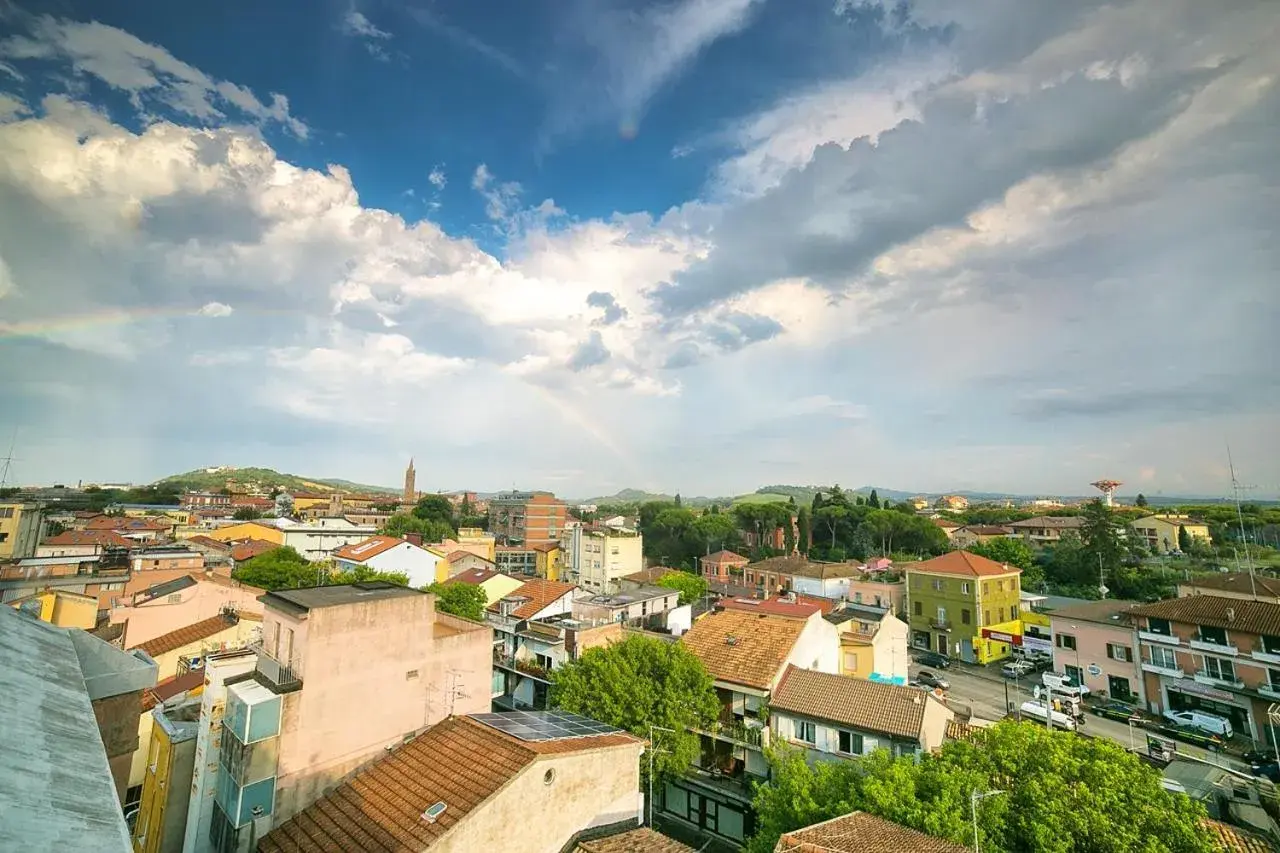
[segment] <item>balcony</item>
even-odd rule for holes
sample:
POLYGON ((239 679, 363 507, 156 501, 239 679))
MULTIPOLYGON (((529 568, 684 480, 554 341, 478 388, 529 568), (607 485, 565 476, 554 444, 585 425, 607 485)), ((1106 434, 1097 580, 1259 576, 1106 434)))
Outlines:
POLYGON ((1260 646, 1254 649, 1251 654, 1252 658, 1260 662, 1280 665, 1280 650, 1270 651, 1260 646))
POLYGON ((1181 678, 1185 677, 1185 671, 1178 667, 1168 667, 1143 660, 1141 664, 1143 671, 1172 678, 1181 678))
POLYGON ((762 749, 768 746, 768 739, 767 730, 763 725, 757 726, 751 726, 741 719, 735 719, 729 723, 718 722, 713 724, 708 728, 702 731, 710 736, 757 749, 762 749))
POLYGON ((1144 641, 1176 646, 1181 644, 1180 639, 1176 636, 1140 630, 1138 634, 1140 640, 1144 641))
POLYGON ((494 649, 493 656, 494 665, 520 674, 529 676, 545 682, 550 683, 550 670, 530 660, 520 659, 504 653, 498 649, 494 649))
POLYGON ((952 626, 952 621, 948 618, 931 618, 928 623, 935 629, 949 630, 952 626))
POLYGON ((1192 638, 1189 643, 1190 647, 1197 650, 1210 652, 1218 654, 1234 656, 1238 655, 1239 649, 1234 645, 1223 643, 1219 643, 1215 641, 1201 638, 1192 638))
POLYGON ((1257 688, 1258 694, 1269 699, 1280 700, 1280 685, 1264 683, 1257 688))
POLYGON ((1194 675, 1194 680, 1198 683, 1209 686, 1222 687, 1239 690, 1244 688, 1244 683, 1236 678, 1225 679, 1211 674, 1204 670, 1201 670, 1194 675))
POLYGON ((279 692, 291 692, 302 688, 302 663, 300 659, 285 663, 280 661, 267 651, 261 643, 251 645, 250 648, 257 653, 257 671, 279 692))

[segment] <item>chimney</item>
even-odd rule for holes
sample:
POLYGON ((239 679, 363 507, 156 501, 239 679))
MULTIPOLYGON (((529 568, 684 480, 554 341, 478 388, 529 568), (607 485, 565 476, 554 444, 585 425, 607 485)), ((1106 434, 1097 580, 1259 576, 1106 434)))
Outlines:
POLYGON ((1226 620, 1229 622, 1234 622, 1236 614, 1234 608, 1226 608, 1226 620))
POLYGON ((404 535, 404 539, 411 544, 421 547, 423 543, 422 534, 415 532, 406 532, 404 535))

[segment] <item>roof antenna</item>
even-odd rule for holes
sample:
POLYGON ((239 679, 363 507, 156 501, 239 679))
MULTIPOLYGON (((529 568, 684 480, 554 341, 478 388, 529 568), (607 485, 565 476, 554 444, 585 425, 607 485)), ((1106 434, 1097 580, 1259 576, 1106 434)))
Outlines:
POLYGON ((0 472, 0 489, 6 488, 7 480, 12 462, 16 461, 13 455, 18 429, 15 427, 12 434, 9 448, 6 457, 0 458, 3 463, 3 468, 0 472))
POLYGON ((1237 479, 1229 444, 1226 446, 1233 492, 1237 512, 1241 541, 1245 550, 1246 560, 1250 576, 1251 590, 1255 600, 1257 598, 1255 573, 1246 535, 1240 497, 1240 492, 1248 487, 1242 486, 1237 479))

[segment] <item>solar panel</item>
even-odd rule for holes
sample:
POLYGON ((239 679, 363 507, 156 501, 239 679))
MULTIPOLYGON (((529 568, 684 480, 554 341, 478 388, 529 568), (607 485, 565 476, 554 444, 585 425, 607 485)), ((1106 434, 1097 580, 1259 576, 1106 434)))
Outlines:
POLYGON ((579 715, 560 711, 514 711, 512 712, 471 714, 471 718, 483 724, 524 741, 542 741, 594 736, 619 732, 616 727, 579 715))

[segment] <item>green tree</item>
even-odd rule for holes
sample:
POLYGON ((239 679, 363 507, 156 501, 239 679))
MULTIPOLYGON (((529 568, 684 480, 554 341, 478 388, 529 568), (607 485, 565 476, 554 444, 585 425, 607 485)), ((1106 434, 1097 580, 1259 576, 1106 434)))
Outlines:
POLYGON ((690 604, 706 595, 708 588, 708 582, 700 576, 685 571, 673 571, 665 574, 656 582, 660 586, 680 592, 679 601, 680 605, 690 604))
POLYGON ((423 519, 406 513, 397 513, 389 518, 379 531, 380 534, 402 538, 408 533, 416 533, 421 535, 424 543, 440 542, 457 534, 448 522, 431 519, 423 519))
POLYGON ((1180 525, 1178 528, 1177 540, 1178 538, 1178 547, 1181 552, 1188 555, 1192 552, 1193 544, 1192 539, 1186 528, 1180 525))
POLYGON ((674 503, 676 508, 682 508, 683 506, 681 495, 677 492, 674 498, 674 503))
POLYGON ((408 586, 409 578, 406 572, 396 572, 376 571, 366 566, 358 565, 350 569, 331 572, 326 585, 333 585, 350 584, 364 582, 383 582, 403 586, 408 586))
POLYGON ((1143 493, 1139 493, 1135 500, 1135 506, 1144 508, 1148 506, 1148 500, 1143 493))
POLYGON ((1124 532, 1111 510, 1098 498, 1085 505, 1083 513, 1084 522, 1081 531, 1082 549, 1079 581, 1086 585, 1099 586, 1103 571, 1107 577, 1112 577, 1119 571, 1125 555, 1123 546, 1124 532))
POLYGON ((867 504, 874 509, 881 509, 881 503, 876 490, 873 488, 870 493, 869 497, 867 499, 867 504))
POLYGON ((447 581, 443 583, 436 582, 424 587, 424 591, 437 595, 436 606, 440 611, 475 621, 484 621, 484 612, 488 602, 486 594, 482 586, 456 581, 447 581))
MULTIPOLYGON (((684 773, 699 753, 700 737, 689 729, 706 727, 718 716, 719 706, 712 680, 699 659, 683 645, 634 634, 612 645, 588 649, 580 658, 552 671, 551 705, 621 728, 648 740, 651 724, 675 731, 656 733, 655 769, 662 775, 684 773)), ((642 775, 648 768, 642 763, 642 775)))
POLYGON ((1214 849, 1201 823, 1205 809, 1185 795, 1164 791, 1159 774, 1112 741, 1047 730, 1034 724, 1005 721, 983 731, 972 741, 954 741, 917 761, 909 757, 893 758, 883 751, 856 760, 808 765, 796 751, 785 747, 772 755, 772 779, 757 788, 755 799, 759 830, 747 847, 749 853, 771 852, 780 833, 858 809, 965 846, 972 842, 969 793, 1001 789, 1004 795, 984 801, 978 814, 981 848, 985 851, 1045 851, 1049 853, 1207 853, 1214 849))
POLYGON ((49 537, 56 536, 66 531, 66 525, 59 521, 50 521, 46 526, 45 536, 49 537))
POLYGON ((452 528, 453 520, 453 506, 446 496, 438 494, 428 494, 419 499, 411 512, 414 517, 422 520, 440 522, 452 528))
POLYGON ((323 585, 328 581, 328 573, 325 568, 309 562, 295 549, 290 546, 283 546, 266 552, 247 561, 233 571, 232 577, 243 583, 270 591, 293 588, 323 585))
POLYGON ((800 553, 807 555, 812 545, 812 525, 809 507, 801 506, 797 512, 798 546, 800 553))
POLYGON ((1015 566, 1025 571, 1031 569, 1035 562, 1035 555, 1030 546, 1022 538, 996 538, 983 542, 979 542, 969 547, 968 551, 1004 564, 1015 566))
POLYGON ((698 556, 723 549, 734 550, 739 547, 741 538, 733 517, 725 514, 704 514, 693 521, 691 525, 695 546, 698 556))
POLYGON ((244 506, 236 509, 233 514, 233 519, 242 521, 249 520, 254 520, 262 518, 262 513, 254 507, 244 506))

